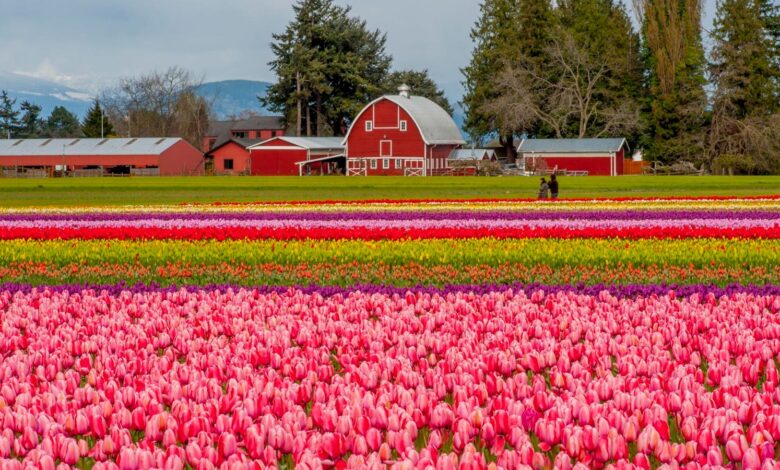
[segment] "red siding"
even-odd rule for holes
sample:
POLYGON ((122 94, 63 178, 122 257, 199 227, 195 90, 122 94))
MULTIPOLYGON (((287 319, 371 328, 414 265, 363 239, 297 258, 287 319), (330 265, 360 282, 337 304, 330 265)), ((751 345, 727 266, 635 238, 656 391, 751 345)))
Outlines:
POLYGON ((65 165, 70 168, 82 168, 88 166, 100 166, 104 167, 127 166, 138 168, 159 167, 161 176, 170 176, 203 174, 203 154, 186 141, 181 140, 159 155, 68 155, 64 157, 60 155, 16 157, 0 157, 0 166, 52 166, 65 165))
MULTIPOLYGON (((547 169, 552 170, 557 166, 558 170, 577 171, 587 171, 589 176, 611 176, 612 155, 596 156, 569 156, 537 154, 535 158, 546 161, 547 169)), ((622 168, 622 160, 620 165, 622 168)))
POLYGON ((621 148, 617 154, 616 155, 617 175, 622 175, 625 173, 624 170, 624 164, 623 166, 625 155, 624 148, 621 148))
POLYGON ((292 176, 298 176, 300 172, 296 163, 307 159, 307 151, 303 148, 286 150, 256 148, 252 150, 250 155, 251 161, 251 171, 252 175, 267 176, 283 175, 292 176))
POLYGON ((214 161, 214 171, 218 174, 239 174, 248 169, 249 161, 249 151, 239 144, 235 142, 231 141, 210 153, 214 161), (224 164, 226 159, 233 159, 233 170, 226 170, 224 164))
POLYGON ((159 160, 160 175, 165 176, 188 175, 201 175, 204 171, 204 161, 203 154, 189 143, 183 140, 180 140, 160 155, 159 160))

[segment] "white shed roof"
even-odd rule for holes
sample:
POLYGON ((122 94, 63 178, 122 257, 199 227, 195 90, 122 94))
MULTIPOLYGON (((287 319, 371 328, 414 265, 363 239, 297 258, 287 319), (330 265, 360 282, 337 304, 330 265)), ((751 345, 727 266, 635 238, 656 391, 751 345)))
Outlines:
POLYGON ((16 157, 33 156, 110 155, 160 155, 182 139, 178 138, 83 138, 77 139, 67 138, 65 139, 12 139, 0 140, 0 156, 12 156, 16 157))
POLYGON ((281 136, 275 137, 251 146, 247 149, 256 149, 261 148, 263 144, 273 140, 279 140, 295 146, 310 150, 322 150, 343 149, 344 147, 341 137, 302 137, 281 136))
POLYGON ((518 153, 585 153, 616 152, 627 145, 625 138, 570 138, 562 139, 524 139, 520 144, 518 148, 518 153))
MULTIPOLYGON (((420 130, 424 140, 428 145, 445 144, 463 145, 466 143, 457 125, 451 116, 439 105, 427 98, 419 96, 386 95, 368 104, 358 115, 360 115, 380 100, 386 99, 396 104, 407 112, 420 130)), ((352 127, 344 139, 344 143, 352 130, 352 127)))

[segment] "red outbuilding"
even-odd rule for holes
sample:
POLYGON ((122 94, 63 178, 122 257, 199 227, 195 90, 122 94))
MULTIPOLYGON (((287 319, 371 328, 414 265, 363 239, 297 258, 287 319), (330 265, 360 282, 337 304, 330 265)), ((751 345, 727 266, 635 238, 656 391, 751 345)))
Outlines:
POLYGON ((262 141, 255 139, 247 139, 231 138, 214 147, 205 156, 210 162, 214 175, 244 175, 250 173, 250 154, 249 147, 262 141))
POLYGON ((628 148, 625 138, 584 138, 582 139, 523 139, 518 148, 518 166, 528 169, 542 169, 566 173, 606 176, 623 175, 625 153, 628 148))
POLYGON ((252 175, 275 176, 297 176, 313 174, 344 174, 344 148, 339 137, 293 137, 285 136, 269 139, 249 147, 252 175))
POLYGON ((69 138, 65 139, 18 139, 0 140, 0 166, 7 172, 38 171, 43 175, 64 171, 73 174, 94 175, 98 176, 105 173, 172 176, 177 175, 196 175, 203 174, 204 166, 203 154, 189 143, 181 138, 69 138))
POLYGON ((257 142, 279 136, 285 135, 285 130, 281 116, 253 116, 245 119, 221 121, 210 121, 206 134, 203 138, 202 149, 204 153, 208 152, 232 139, 251 140, 257 142))
POLYGON ((425 97, 411 96, 409 87, 404 85, 399 90, 399 95, 387 95, 370 102, 354 119, 344 140, 347 170, 347 175, 408 175, 423 176, 436 174, 448 169, 447 160, 453 150, 465 144, 461 133, 453 119, 442 107, 425 97))

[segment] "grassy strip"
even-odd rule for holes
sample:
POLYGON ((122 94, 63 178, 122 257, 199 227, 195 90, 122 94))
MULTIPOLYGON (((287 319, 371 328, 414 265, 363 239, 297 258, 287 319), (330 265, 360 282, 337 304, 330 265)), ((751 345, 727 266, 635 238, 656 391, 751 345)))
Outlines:
MULTIPOLYGON (((315 200, 336 199, 340 200, 440 198, 444 199, 471 198, 535 198, 539 178, 527 177, 437 177, 433 178, 387 177, 158 177, 138 178, 0 179, 0 207, 45 206, 89 206, 179 203, 185 202, 315 200)), ((767 195, 777 194, 780 187, 780 176, 738 177, 630 176, 624 177, 561 177, 561 198, 600 197, 729 196, 767 195)))

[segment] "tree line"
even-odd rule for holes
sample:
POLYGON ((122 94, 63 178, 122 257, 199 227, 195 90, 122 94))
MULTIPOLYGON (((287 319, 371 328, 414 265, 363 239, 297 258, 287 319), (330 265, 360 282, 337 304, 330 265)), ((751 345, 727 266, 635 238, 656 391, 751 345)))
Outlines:
POLYGON ((4 89, 0 94, 0 138, 64 138, 101 137, 101 131, 106 137, 113 136, 113 130, 110 122, 105 119, 101 130, 101 119, 103 115, 99 101, 96 99, 82 122, 77 116, 63 106, 57 106, 53 108, 48 117, 41 116, 42 108, 38 105, 26 100, 21 102, 17 108, 16 104, 17 100, 11 98, 4 89))
MULTIPOLYGON (((479 17, 470 33, 474 45, 469 64, 462 70, 465 93, 461 103, 466 113, 465 129, 476 144, 497 137, 510 158, 516 155, 515 142, 520 137, 582 138, 587 137, 626 137, 633 148, 642 148, 647 159, 669 164, 683 161, 714 172, 780 173, 780 8, 770 0, 719 0, 714 30, 710 31, 711 52, 705 52, 701 22, 703 0, 633 0, 634 23, 625 4, 612 0, 483 0, 479 17)), ((273 111, 282 114, 289 127, 300 136, 342 135, 357 112, 371 100, 386 93, 394 93, 401 82, 408 82, 415 94, 430 97, 451 112, 453 108, 426 71, 392 71, 392 58, 385 50, 386 36, 331 0, 299 0, 293 5, 294 17, 283 33, 273 35, 274 60, 269 64, 278 79, 261 102, 273 111)))
POLYGON ((515 137, 627 137, 633 147, 644 149, 645 158, 667 164, 684 161, 713 172, 780 173, 780 7, 771 0, 719 0, 713 29, 708 36, 712 43, 711 53, 705 54, 701 22, 702 0, 634 0, 634 8, 640 28, 636 31, 624 4, 610 0, 504 0, 485 0, 481 6, 481 15, 471 32, 474 48, 469 65, 463 69, 465 93, 462 103, 467 112, 466 131, 478 138, 495 134, 511 155, 515 137))

